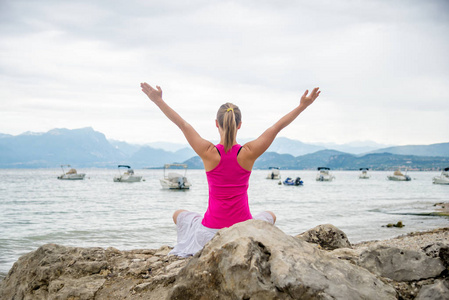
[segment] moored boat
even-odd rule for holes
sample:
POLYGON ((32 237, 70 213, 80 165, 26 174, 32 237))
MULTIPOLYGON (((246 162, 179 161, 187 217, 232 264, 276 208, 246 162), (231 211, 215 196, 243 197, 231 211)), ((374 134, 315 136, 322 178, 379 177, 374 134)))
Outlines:
POLYGON ((433 182, 434 184, 438 184, 449 185, 449 167, 445 167, 447 168, 444 168, 441 174, 442 175, 436 176, 433 178, 433 182))
POLYGON ((369 179, 370 177, 370 175, 368 173, 369 168, 360 168, 361 173, 359 175, 359 179, 369 179))
POLYGON ((118 165, 119 175, 120 176, 115 176, 113 179, 114 182, 140 182, 142 178, 142 176, 138 176, 134 174, 134 171, 130 166, 126 165, 118 165), (120 168, 126 168, 127 170, 122 174, 120 174, 120 168))
POLYGON ((267 179, 274 179, 278 180, 281 179, 280 170, 280 168, 278 167, 269 167, 269 172, 266 178, 267 179))
POLYGON ((57 177, 57 179, 64 180, 83 180, 85 176, 85 174, 83 173, 77 173, 76 169, 70 167, 72 166, 68 165, 61 165, 61 169, 62 167, 63 174, 57 177), (64 167, 64 166, 68 166, 66 167, 70 168, 68 172, 65 172, 64 167))
POLYGON ((398 169, 392 174, 394 175, 388 175, 387 178, 388 180, 395 181, 411 181, 411 177, 406 174, 404 174, 398 169))
POLYGON ((316 176, 316 181, 329 181, 329 182, 335 179, 335 176, 332 175, 330 171, 330 168, 326 167, 318 167, 318 173, 316 176))
POLYGON ((164 178, 160 179, 160 181, 162 188, 167 189, 188 189, 191 187, 191 183, 188 180, 186 176, 188 166, 186 165, 188 164, 165 164, 164 167, 164 178), (184 175, 174 172, 169 172, 168 169, 178 168, 184 169, 184 175))

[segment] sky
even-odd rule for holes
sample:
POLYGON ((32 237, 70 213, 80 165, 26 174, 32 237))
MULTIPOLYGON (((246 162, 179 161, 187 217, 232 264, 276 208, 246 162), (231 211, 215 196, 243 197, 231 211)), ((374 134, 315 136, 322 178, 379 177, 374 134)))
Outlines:
POLYGON ((183 135, 141 91, 140 82, 162 86, 164 100, 195 128, 204 139, 218 140, 215 118, 219 106, 227 101, 238 105, 242 111, 243 123, 238 135, 242 138, 255 138, 296 106, 305 90, 320 87, 322 92, 319 98, 278 135, 310 143, 347 143, 355 141, 370 141, 392 145, 428 144, 449 142, 449 1, 423 1, 411 0, 383 1, 331 0, 301 1, 273 0, 223 1, 211 0, 173 1, 131 0, 124 1, 88 0, 0 0, 0 133, 16 135, 26 132, 45 132, 54 128, 75 128, 91 127, 105 134, 107 138, 142 144, 159 141, 186 143, 183 135))

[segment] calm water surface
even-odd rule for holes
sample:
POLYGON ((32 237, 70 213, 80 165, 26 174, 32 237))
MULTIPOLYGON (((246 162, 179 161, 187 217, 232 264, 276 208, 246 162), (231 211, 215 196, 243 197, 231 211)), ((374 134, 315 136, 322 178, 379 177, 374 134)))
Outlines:
MULTIPOLYGON (((207 206, 207 181, 203 170, 190 170, 187 176, 194 186, 188 191, 176 191, 162 190, 159 181, 163 174, 163 170, 135 170, 136 174, 143 175, 145 181, 138 183, 113 183, 112 178, 119 173, 115 170, 91 169, 77 170, 87 174, 84 181, 62 181, 55 179, 62 172, 57 169, 41 169, 37 170, 0 170, 0 278, 4 276, 20 256, 47 243, 55 243, 71 246, 92 247, 115 247, 121 250, 143 248, 158 248, 163 245, 174 245, 176 238, 176 229, 171 219, 172 211, 182 208, 203 213, 207 206)), ((336 180, 332 182, 315 182, 316 171, 280 171, 283 178, 300 176, 306 185, 299 187, 278 185, 278 181, 264 179, 269 171, 255 170, 251 176, 249 194, 251 211, 255 213, 265 210, 273 210, 277 215, 277 226, 288 234, 295 235, 320 224, 331 223, 344 231, 352 243, 367 240, 382 239, 400 235, 412 231, 449 226, 449 218, 424 216, 418 214, 435 211, 434 203, 449 201, 449 186, 433 185, 432 178, 438 172, 408 172, 413 179, 410 183, 386 181, 386 175, 392 172, 370 172, 371 178, 367 180, 359 180, 357 171, 335 171, 336 180), (385 224, 401 221, 406 225, 403 229, 381 227, 385 224)))

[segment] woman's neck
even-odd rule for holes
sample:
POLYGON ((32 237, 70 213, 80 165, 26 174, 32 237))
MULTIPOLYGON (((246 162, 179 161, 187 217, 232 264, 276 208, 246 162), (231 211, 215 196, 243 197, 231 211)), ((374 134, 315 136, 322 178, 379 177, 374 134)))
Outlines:
MULTIPOLYGON (((224 139, 225 141, 224 137, 221 136, 219 144, 225 145, 224 144, 224 139)), ((237 143, 237 142, 235 137, 232 143, 232 145, 236 145, 237 143)))

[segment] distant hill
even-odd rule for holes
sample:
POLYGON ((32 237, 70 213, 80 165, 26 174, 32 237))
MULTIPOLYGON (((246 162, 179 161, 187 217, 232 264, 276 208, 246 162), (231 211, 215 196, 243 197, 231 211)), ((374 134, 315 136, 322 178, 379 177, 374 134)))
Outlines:
POLYGON ((175 152, 182 149, 189 148, 190 148, 189 144, 187 143, 180 143, 162 142, 153 142, 146 144, 146 145, 156 149, 161 149, 172 152, 175 152))
MULTIPOLYGON (((352 154, 364 154, 381 148, 385 148, 390 145, 379 144, 371 141, 367 141, 353 142, 341 144, 329 143, 317 143, 315 144, 305 143, 298 140, 291 139, 284 137, 277 137, 267 151, 270 152, 275 152, 281 154, 289 154, 294 156, 298 156, 316 152, 322 150, 328 149, 331 150, 335 150, 352 154)), ((188 144, 160 142, 153 142, 153 143, 146 144, 154 148, 159 148, 164 150, 173 152, 186 147, 188 144)), ((247 142, 254 140, 254 138, 246 138, 240 139, 239 137, 238 142, 243 145, 247 142)), ((218 141, 210 141, 214 143, 218 141)))
MULTIPOLYGON (((280 154, 272 152, 266 152, 255 162, 254 169, 267 169, 273 166, 279 167, 284 170, 289 169, 301 170, 302 169, 316 169, 319 167, 328 167, 332 169, 343 170, 358 170, 359 168, 366 167, 372 170, 394 170, 397 168, 407 168, 411 170, 439 170, 445 167, 449 166, 449 157, 437 157, 406 155, 400 155, 388 153, 376 153, 359 156, 333 150, 322 150, 314 153, 296 157, 286 154, 280 154)), ((203 168, 200 158, 197 156, 186 161, 190 168, 203 168)))
POLYGON ((11 137, 12 135, 0 133, 0 138, 2 138, 11 137))
POLYGON ((20 168, 23 167, 29 168, 40 167, 54 167, 63 164, 67 164, 97 166, 103 166, 108 163, 123 159, 125 155, 110 145, 103 134, 95 131, 91 128, 84 128, 75 130, 61 129, 53 129, 46 133, 33 133, 29 132, 16 136, 4 137, 0 139, 0 167, 20 168))
POLYGON ((384 153, 384 152, 388 153, 406 155, 430 156, 449 157, 449 143, 437 143, 439 144, 423 145, 419 145, 399 146, 379 149, 371 152, 374 153, 384 153))
POLYGON ((155 149, 148 146, 143 146, 135 153, 128 159, 132 164, 137 166, 154 167, 160 167, 167 163, 180 163, 196 155, 194 151, 190 148, 184 148, 175 152, 171 152, 160 149, 155 149))
POLYGON ((326 149, 325 147, 308 144, 301 142, 301 141, 289 139, 285 137, 277 137, 267 151, 270 152, 275 152, 281 154, 289 154, 294 156, 298 156, 316 152, 317 151, 326 149))
POLYGON ((16 136, 0 134, 0 168, 43 168, 58 167, 62 164, 70 164, 75 167, 115 167, 119 164, 129 164, 136 168, 152 166, 162 166, 166 163, 183 161, 195 155, 192 149, 188 148, 173 152, 133 145, 118 141, 107 141, 105 135, 88 127, 74 130, 64 129, 54 129, 44 133, 27 132, 16 136))
MULTIPOLYGON (((74 130, 64 129, 54 129, 44 133, 27 132, 23 134, 15 136, 0 133, 0 168, 42 168, 57 167, 62 164, 70 164, 75 167, 99 167, 114 168, 119 164, 130 165, 134 168, 161 167, 166 163, 187 162, 191 168, 203 168, 202 162, 190 146, 185 148, 185 144, 164 143, 160 142, 155 145, 168 147, 177 151, 170 151, 154 147, 130 144, 122 141, 107 140, 105 135, 89 127, 74 130)), ((264 169, 274 165, 286 169, 314 169, 321 166, 336 169, 357 169, 361 167, 368 167, 372 169, 393 169, 400 166, 406 166, 412 169, 436 169, 449 166, 449 143, 418 146, 402 146, 385 148, 372 153, 361 156, 304 143, 286 138, 278 137, 268 150, 255 163, 254 168, 264 169)))
POLYGON ((204 165, 200 157, 199 156, 195 156, 183 162, 184 163, 188 165, 188 168, 193 169, 204 169, 204 165))
POLYGON ((257 159, 255 163, 254 168, 261 169, 266 169, 272 166, 279 167, 283 169, 314 169, 321 166, 326 167, 332 159, 332 157, 339 156, 346 156, 344 155, 352 156, 352 155, 337 151, 333 150, 323 150, 313 153, 295 157, 291 155, 285 154, 281 155, 276 153, 271 152, 267 152, 257 159))
POLYGON ((356 141, 358 142, 353 142, 341 144, 331 143, 318 143, 315 145, 321 146, 327 149, 330 149, 339 151, 352 154, 365 154, 376 150, 382 148, 393 147, 393 145, 385 145, 381 144, 371 141, 356 141))
POLYGON ((137 152, 143 146, 132 144, 130 144, 126 142, 109 139, 109 143, 116 149, 123 153, 127 156, 131 156, 137 152))

